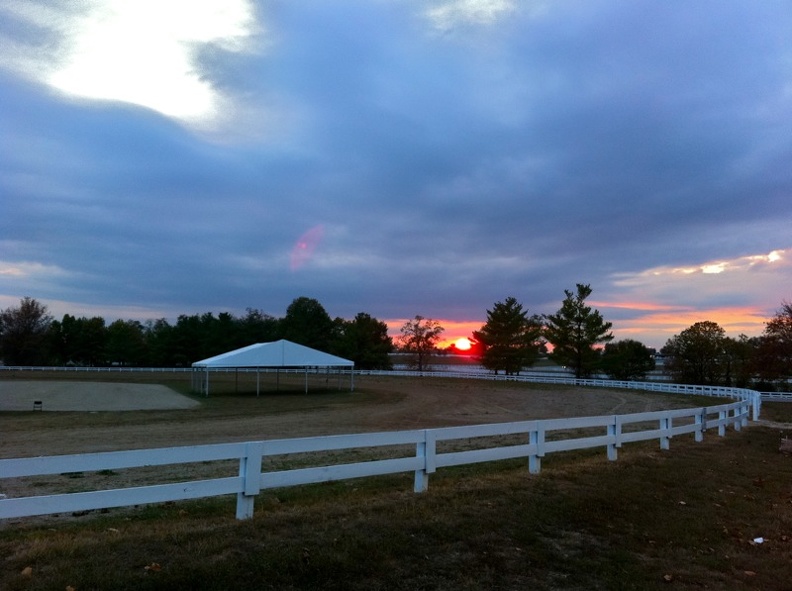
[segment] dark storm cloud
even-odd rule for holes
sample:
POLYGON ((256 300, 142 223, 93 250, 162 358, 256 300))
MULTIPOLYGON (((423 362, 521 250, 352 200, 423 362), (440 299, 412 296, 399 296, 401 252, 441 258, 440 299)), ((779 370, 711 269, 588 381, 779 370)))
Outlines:
MULTIPOLYGON (((0 263, 11 270, 0 276, 0 293, 10 298, 29 294, 45 299, 189 312, 254 306, 279 315, 295 296, 317 297, 333 315, 350 316, 363 309, 386 319, 417 315, 479 319, 493 302, 514 294, 533 311, 551 311, 575 282, 591 283, 600 299, 686 301, 692 290, 664 285, 665 272, 792 248, 784 222, 792 222, 792 66, 792 10, 782 2, 625 3, 601 2, 496 4, 503 9, 471 13, 472 3, 277 3, 257 6, 256 48, 236 53, 211 44, 199 48, 194 59, 223 101, 218 122, 196 127, 129 103, 63 97, 9 65, 0 79, 0 128, 7 141, 0 154, 3 207, 0 263), (321 238, 299 269, 290 267, 290 253, 301 235, 321 226, 321 238), (426 6, 458 8, 442 14, 459 17, 434 28, 426 6)), ((704 292, 712 305, 770 305, 790 294, 746 292, 737 270, 710 276, 704 292)), ((31 35, 18 16, 0 31, 0 37, 14 40, 31 35)), ((772 290, 790 277, 777 264, 760 284, 772 290)))

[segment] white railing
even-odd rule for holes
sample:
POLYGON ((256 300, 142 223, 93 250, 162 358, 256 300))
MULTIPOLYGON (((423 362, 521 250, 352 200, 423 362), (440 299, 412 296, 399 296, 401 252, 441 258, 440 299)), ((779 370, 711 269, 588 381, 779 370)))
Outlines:
POLYGON ((618 449, 626 443, 659 439, 661 449, 669 449, 671 437, 693 433, 696 441, 703 441, 705 431, 717 427, 719 436, 724 436, 729 425, 738 430, 748 423, 752 401, 744 398, 733 403, 701 408, 670 410, 623 415, 541 420, 420 430, 257 441, 250 442, 0 460, 0 479, 184 464, 237 460, 238 472, 211 479, 115 489, 17 498, 0 498, 0 519, 92 510, 235 494, 237 498, 236 517, 240 519, 252 518, 254 498, 261 490, 387 474, 414 472, 414 491, 427 491, 429 478, 438 468, 516 458, 527 458, 529 472, 540 472, 542 458, 550 453, 604 447, 609 460, 616 461, 618 449), (386 459, 268 471, 261 469, 265 459, 275 456, 367 448, 388 448, 382 452, 394 453, 405 446, 411 451, 386 459), (474 449, 461 449, 459 441, 473 439, 481 444, 474 449))
POLYGON ((435 372, 360 370, 355 370, 355 375, 419 377, 472 378, 499 381, 549 384, 641 390, 655 392, 689 395, 696 395, 745 400, 750 402, 753 410, 753 420, 758 420, 761 409, 762 394, 756 391, 742 388, 702 385, 689 385, 664 382, 640 382, 621 380, 581 379, 572 376, 542 375, 538 372, 516 375, 492 374, 468 374, 464 372, 435 372))
MULTIPOLYGON (((677 384, 664 381, 649 381, 641 382, 617 380, 589 379, 579 379, 569 375, 560 375, 556 372, 543 372, 538 369, 515 375, 458 371, 434 371, 368 370, 345 370, 321 368, 314 368, 318 374, 366 376, 403 377, 430 377, 453 378, 530 383, 535 383, 631 389, 668 393, 724 397, 728 398, 751 399, 753 406, 753 420, 758 420, 762 398, 776 400, 792 400, 792 393, 770 393, 731 387, 677 384)), ((66 367, 0 366, 0 370, 83 372, 152 372, 193 373, 197 371, 204 372, 206 368, 142 368, 120 367, 66 367)), ((245 368, 211 368, 211 373, 271 373, 305 375, 305 369, 245 368)))

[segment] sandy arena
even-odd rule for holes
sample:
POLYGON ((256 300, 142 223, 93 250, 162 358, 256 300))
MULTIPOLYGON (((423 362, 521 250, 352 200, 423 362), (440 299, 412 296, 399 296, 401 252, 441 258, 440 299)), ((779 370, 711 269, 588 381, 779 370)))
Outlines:
POLYGON ((103 382, 45 381, 12 380, 14 381, 0 381, 0 411, 27 411, 34 410, 34 404, 39 401, 41 411, 111 411, 188 409, 197 406, 199 403, 175 392, 166 386, 153 384, 135 384, 103 382))

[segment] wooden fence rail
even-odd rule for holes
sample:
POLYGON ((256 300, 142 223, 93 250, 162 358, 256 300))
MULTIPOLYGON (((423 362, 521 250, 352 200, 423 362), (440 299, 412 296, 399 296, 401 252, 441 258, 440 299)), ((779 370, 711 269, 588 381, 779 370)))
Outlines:
POLYGON ((729 425, 738 430, 748 422, 752 407, 751 399, 747 397, 739 401, 716 406, 621 415, 528 421, 393 432, 371 433, 136 450, 0 460, 0 480, 47 475, 234 460, 238 462, 238 472, 212 479, 105 490, 14 498, 0 498, 0 519, 92 510, 235 494, 237 498, 236 518, 245 519, 253 517, 254 499, 261 490, 379 475, 414 472, 414 492, 427 491, 430 475, 440 468, 515 458, 527 458, 529 472, 540 472, 542 458, 551 453, 601 447, 606 449, 608 459, 616 461, 618 449, 626 443, 659 439, 661 449, 669 449, 671 437, 693 433, 696 441, 702 441, 705 431, 717 428, 719 436, 724 436, 729 425), (262 470, 263 460, 276 456, 356 449, 388 447, 389 453, 407 449, 401 457, 273 471, 262 470), (460 449, 460 444, 473 439, 479 442, 475 449, 460 449))

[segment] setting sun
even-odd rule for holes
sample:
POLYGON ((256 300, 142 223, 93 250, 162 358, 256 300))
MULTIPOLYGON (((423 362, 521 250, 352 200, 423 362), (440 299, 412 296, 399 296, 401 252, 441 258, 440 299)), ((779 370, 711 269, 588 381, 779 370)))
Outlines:
POLYGON ((472 345, 469 339, 465 337, 461 337, 454 342, 456 348, 461 351, 465 351, 470 350, 472 345))

